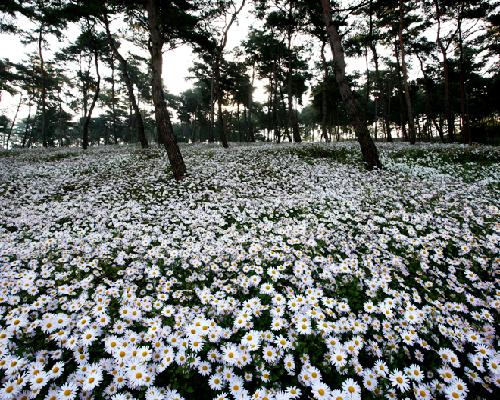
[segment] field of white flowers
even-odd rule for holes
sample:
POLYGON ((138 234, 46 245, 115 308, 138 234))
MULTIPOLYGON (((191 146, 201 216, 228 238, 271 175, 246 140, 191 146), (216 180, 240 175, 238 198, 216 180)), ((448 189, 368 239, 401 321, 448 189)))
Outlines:
POLYGON ((0 155, 0 399, 268 399, 473 399, 498 398, 500 383, 500 358, 498 328, 500 305, 499 260, 499 150, 488 147, 465 148, 459 145, 380 145, 385 171, 367 172, 360 167, 356 145, 265 145, 222 148, 198 145, 182 147, 190 176, 179 184, 171 178, 165 154, 158 150, 140 151, 131 147, 103 147, 84 152, 74 149, 14 151, 0 155))

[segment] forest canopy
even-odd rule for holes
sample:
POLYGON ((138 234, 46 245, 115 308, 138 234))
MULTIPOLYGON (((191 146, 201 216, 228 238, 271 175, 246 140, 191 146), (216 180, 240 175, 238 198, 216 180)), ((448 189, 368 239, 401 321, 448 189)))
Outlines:
POLYGON ((0 32, 22 38, 29 50, 21 62, 13 62, 5 52, 0 61, 0 91, 11 94, 9 111, 0 116, 3 148, 42 146, 83 146, 139 142, 145 148, 152 142, 168 145, 171 157, 180 157, 172 142, 219 142, 226 148, 229 142, 278 141, 327 141, 359 138, 368 167, 380 165, 376 158, 368 156, 376 151, 371 141, 429 141, 475 143, 495 143, 499 136, 499 75, 498 46, 499 28, 498 3, 484 0, 464 1, 433 0, 411 1, 390 0, 328 1, 299 0, 145 1, 10 0, 2 2, 0 32), (170 93, 161 76, 163 65, 176 62, 169 50, 188 45, 194 51, 186 90, 178 94, 170 93), (251 21, 247 32, 240 31, 239 23, 244 18, 251 21), (241 37, 239 45, 228 48, 228 38, 241 37), (257 100, 254 93, 257 84, 264 89, 257 100), (51 49, 54 37, 62 44, 51 49))

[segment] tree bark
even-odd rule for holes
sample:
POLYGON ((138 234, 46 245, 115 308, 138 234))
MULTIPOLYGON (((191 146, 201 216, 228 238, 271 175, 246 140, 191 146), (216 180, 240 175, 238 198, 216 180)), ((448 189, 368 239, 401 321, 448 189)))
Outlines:
POLYGON ((112 100, 111 98, 112 110, 112 131, 113 137, 115 141, 117 140, 116 125, 116 102, 115 81, 115 56, 113 51, 113 55, 111 58, 111 67, 112 71, 111 76, 111 94, 112 100))
POLYGON ((242 132, 241 128, 240 113, 240 104, 241 103, 237 102, 237 128, 239 141, 242 142, 243 140, 242 132))
POLYGON ((191 138, 193 145, 196 141, 196 132, 198 113, 198 106, 196 106, 196 109, 192 120, 191 129, 191 138))
POLYGON ((336 26, 333 22, 331 16, 331 8, 329 0, 320 0, 323 8, 323 16, 330 43, 334 61, 334 68, 337 83, 348 114, 354 127, 357 139, 360 145, 363 159, 366 164, 367 169, 380 168, 382 166, 378 155, 378 151, 369 133, 365 119, 362 115, 362 111, 352 92, 350 86, 345 77, 345 59, 341 39, 336 26))
MULTIPOLYGON (((432 122, 434 119, 434 114, 432 110, 432 106, 431 102, 432 94, 431 84, 432 80, 428 75, 425 69, 423 60, 421 56, 417 53, 417 58, 418 58, 423 76, 424 81, 425 93, 425 98, 426 120, 426 126, 430 129, 432 126, 432 122)), ((444 139, 442 130, 438 130, 438 132, 441 142, 444 142, 444 139)), ((432 137, 432 132, 430 136, 432 137)))
POLYGON ((223 30, 220 42, 216 47, 214 57, 214 87, 218 105, 217 118, 218 119, 217 124, 220 139, 224 148, 229 148, 228 144, 225 129, 222 110, 222 105, 224 94, 221 85, 220 68, 224 60, 223 55, 224 49, 227 43, 228 35, 229 30, 236 20, 238 15, 244 7, 246 0, 242 0, 241 4, 234 12, 223 30))
POLYGON ((94 94, 88 113, 85 117, 83 126, 82 145, 84 150, 88 149, 89 143, 89 127, 93 111, 97 102, 100 90, 100 82, 101 78, 99 72, 98 52, 96 49, 94 52, 94 57, 96 76, 97 76, 96 87, 94 94))
POLYGON ((22 143, 22 148, 25 148, 27 142, 28 136, 28 132, 30 131, 31 117, 31 108, 32 106, 30 97, 28 97, 28 115, 26 121, 25 129, 23 134, 22 143))
POLYGON ((464 59, 463 48, 462 25, 462 17, 463 13, 464 5, 463 1, 461 1, 460 10, 458 21, 459 51, 459 76, 460 98, 460 109, 461 131, 463 143, 471 145, 472 141, 471 134, 470 135, 469 117, 467 111, 467 96, 465 84, 465 72, 464 59))
POLYGON ((387 142, 393 142, 391 131, 390 119, 391 109, 392 93, 393 89, 392 80, 391 76, 393 71, 390 69, 390 75, 385 81, 385 86, 384 84, 385 92, 385 98, 387 100, 383 102, 384 112, 384 126, 386 138, 387 142))
POLYGON ((58 90, 58 108, 57 129, 57 139, 59 142, 59 146, 61 147, 63 146, 62 129, 63 131, 62 122, 62 117, 61 119, 62 113, 62 104, 63 102, 61 96, 61 87, 59 87, 58 90))
POLYGON ((288 127, 292 132, 293 137, 293 141, 299 143, 302 141, 300 134, 300 132, 297 128, 294 122, 293 95, 292 74, 293 76, 292 61, 292 51, 291 47, 292 31, 291 23, 293 16, 293 2, 289 1, 288 17, 287 34, 287 42, 288 56, 287 61, 288 65, 287 78, 287 91, 288 113, 288 127))
POLYGON ((215 139, 214 131, 215 111, 214 113, 215 101, 215 57, 212 63, 212 69, 210 91, 210 123, 208 133, 208 142, 210 143, 214 143, 215 139))
POLYGON ((447 52, 440 35, 441 29, 441 14, 439 6, 439 0, 434 0, 435 7, 436 11, 437 27, 437 34, 436 41, 441 53, 443 60, 443 68, 444 90, 444 102, 445 112, 447 123, 448 140, 451 142, 455 142, 455 132, 454 119, 450 104, 449 93, 449 65, 447 57, 447 52))
POLYGON ((444 135, 442 123, 442 117, 439 118, 439 123, 434 119, 433 118, 432 122, 437 130, 440 137, 441 139, 442 137, 444 142, 444 135))
POLYGON ((247 109, 248 127, 249 139, 251 142, 255 142, 255 136, 253 126, 252 116, 253 104, 253 93, 255 74, 255 60, 252 67, 252 72, 251 87, 249 88, 248 95, 248 104, 247 109))
POLYGON ((214 87, 215 91, 217 100, 217 129, 220 141, 225 149, 229 147, 225 130, 225 128, 222 109, 224 93, 220 84, 221 79, 220 72, 220 63, 222 56, 219 52, 219 49, 216 50, 217 53, 216 58, 214 76, 215 76, 214 83, 214 87))
POLYGON ((394 47, 394 51, 396 62, 396 69, 398 81, 397 80, 398 86, 398 97, 399 105, 400 125, 402 133, 402 141, 408 141, 409 139, 407 133, 406 127, 407 115, 405 107, 406 107, 404 96, 403 78, 401 72, 401 67, 399 55, 398 41, 395 41, 394 47))
POLYGON ((278 85, 276 77, 276 59, 273 68, 273 78, 271 83, 272 109, 272 125, 274 137, 278 144, 281 142, 281 134, 280 130, 278 126, 278 95, 277 91, 278 91, 277 85, 278 85))
POLYGON ((285 128, 285 134, 287 138, 290 143, 293 142, 292 134, 290 132, 288 125, 285 121, 282 121, 282 116, 283 114, 287 114, 287 108, 284 95, 283 88, 281 85, 279 88, 279 105, 277 117, 278 117, 278 125, 286 127, 285 128))
POLYGON ((409 138, 411 144, 415 144, 416 140, 416 134, 413 116, 412 102, 411 101, 408 73, 405 56, 406 56, 403 35, 403 17, 404 19, 403 1, 399 0, 399 30, 398 34, 399 38, 399 48, 401 55, 401 67, 403 78, 404 96, 406 104, 407 110, 407 115, 409 130, 409 138))
MULTIPOLYGON (((108 15, 104 14, 103 19, 109 44, 113 52, 114 56, 118 59, 125 84, 127 88, 128 97, 134 111, 134 115, 136 120, 137 135, 143 149, 148 147, 148 141, 146 137, 143 119, 137 101, 134 91, 133 83, 128 72, 128 64, 125 58, 120 53, 115 41, 112 36, 109 27, 108 15)), ((115 113, 113 109, 113 117, 115 120, 115 113)), ((113 97, 114 95, 114 89, 113 91, 113 97)))
POLYGON ((160 31, 159 22, 159 0, 146 0, 145 6, 147 13, 150 38, 151 44, 150 48, 151 56, 152 78, 152 92, 155 109, 155 116, 159 137, 162 138, 172 169, 173 174, 176 180, 181 180, 185 177, 186 171, 186 167, 178 145, 175 138, 163 91, 162 78, 162 55, 163 39, 160 31))
POLYGON ((376 44, 373 37, 373 16, 372 1, 370 0, 369 9, 369 46, 372 53, 373 60, 375 67, 375 102, 374 106, 375 110, 375 139, 377 139, 378 129, 378 113, 380 90, 380 75, 378 58, 378 54, 376 44))
POLYGON ((6 149, 8 149, 11 136, 18 114, 20 108, 22 103, 22 95, 20 95, 20 97, 19 102, 17 107, 16 112, 12 121, 11 124, 7 137, 6 144, 6 149))
POLYGON ((38 49, 40 61, 41 81, 42 86, 41 89, 41 103, 42 107, 41 124, 41 131, 42 141, 43 147, 48 147, 48 142, 46 132, 46 99, 47 95, 46 86, 46 75, 44 63, 43 52, 43 23, 40 27, 38 42, 38 49))
POLYGON ((328 75, 329 77, 328 69, 328 65, 326 59, 324 49, 325 51, 326 41, 323 41, 321 49, 321 56, 323 71, 322 97, 322 113, 321 128, 322 134, 321 132, 321 137, 327 142, 329 141, 328 136, 327 120, 328 108, 327 99, 327 95, 328 75))

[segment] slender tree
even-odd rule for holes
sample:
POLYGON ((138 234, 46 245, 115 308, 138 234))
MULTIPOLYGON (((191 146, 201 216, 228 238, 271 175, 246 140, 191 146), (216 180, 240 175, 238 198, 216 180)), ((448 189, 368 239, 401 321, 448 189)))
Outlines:
POLYGON ((443 82, 445 114, 447 123, 448 141, 455 141, 455 124, 451 106, 450 103, 450 77, 448 56, 447 55, 448 47, 451 42, 450 40, 446 46, 441 35, 441 21, 443 12, 440 4, 440 0, 433 0, 435 8, 435 16, 437 23, 436 38, 436 42, 441 53, 442 59, 443 82))
MULTIPOLYGON (((229 21, 225 25, 214 49, 213 60, 213 75, 212 92, 215 96, 217 101, 217 131, 223 147, 227 149, 228 145, 227 136, 225 130, 222 109, 224 98, 224 93, 221 84, 221 65, 224 61, 224 50, 227 44, 229 31, 236 21, 244 6, 245 6, 246 0, 241 0, 238 6, 232 0, 230 3, 233 7, 232 13, 229 10, 229 4, 224 4, 222 6, 227 7, 225 12, 223 13, 225 17, 229 16, 229 21)), ((214 97, 211 103, 213 104, 214 97)))
POLYGON ((160 4, 159 0, 146 0, 145 5, 150 38, 151 67, 152 71, 152 92, 155 111, 155 115, 160 142, 165 146, 172 169, 173 174, 176 180, 181 180, 185 177, 186 171, 186 167, 174 134, 163 91, 162 74, 162 66, 163 62, 162 49, 164 42, 160 28, 160 4))
POLYGON ((9 146, 9 144, 11 137, 17 118, 20 109, 22 104, 23 98, 22 94, 19 95, 19 100, 14 117, 11 122, 11 124, 9 130, 7 134, 5 146, 3 147, 8 148, 9 146))
POLYGON ((129 74, 129 67, 127 61, 118 50, 119 46, 118 42, 113 37, 110 31, 109 24, 109 19, 107 14, 105 11, 102 15, 102 19, 104 24, 109 45, 114 55, 119 62, 122 76, 126 86, 129 99, 133 109, 135 117, 137 130, 137 135, 143 149, 148 147, 148 143, 145 132, 143 119, 135 96, 133 83, 129 74))
POLYGON ((85 116, 82 131, 82 146, 84 150, 88 148, 89 144, 89 127, 92 116, 93 111, 99 97, 100 87, 101 78, 99 70, 99 52, 97 48, 94 48, 93 55, 95 70, 96 75, 97 79, 95 83, 95 89, 90 106, 88 112, 85 116))
POLYGON ((332 12, 329 0, 320 0, 322 5, 324 22, 327 31, 334 62, 334 70, 338 86, 356 134, 357 139, 360 144, 362 155, 367 168, 370 170, 376 167, 381 168, 381 163, 378 155, 378 151, 369 133, 361 108, 353 94, 345 75, 345 66, 346 68, 344 53, 341 38, 336 25, 332 19, 332 12))
POLYGON ((399 14, 399 27, 398 31, 399 49, 400 56, 399 60, 401 68, 405 102, 406 104, 407 118, 409 130, 409 139, 411 144, 415 144, 416 140, 416 134, 413 114, 413 110, 411 98, 409 80, 404 37, 403 35, 404 31, 404 21, 406 10, 403 0, 398 0, 399 14))

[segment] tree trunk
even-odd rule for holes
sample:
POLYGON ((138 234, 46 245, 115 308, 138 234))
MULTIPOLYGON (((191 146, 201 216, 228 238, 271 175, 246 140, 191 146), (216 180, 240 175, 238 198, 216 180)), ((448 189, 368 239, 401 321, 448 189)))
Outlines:
POLYGON ((111 79, 111 89, 112 97, 111 101, 112 105, 112 134, 114 139, 116 140, 116 135, 117 137, 116 130, 116 103, 115 82, 115 56, 114 54, 111 58, 111 66, 112 70, 111 79))
POLYGON ((253 103, 253 93, 255 74, 255 62, 254 60, 252 68, 252 72, 251 87, 249 88, 248 103, 247 109, 248 127, 249 139, 251 142, 255 142, 255 135, 253 127, 252 117, 253 103))
POLYGON ((43 23, 40 27, 38 42, 38 48, 40 61, 41 81, 41 102, 42 106, 41 125, 41 131, 42 141, 43 147, 48 147, 48 142, 46 132, 46 99, 47 95, 46 90, 46 75, 44 63, 43 52, 43 23))
POLYGON ((336 27, 331 18, 331 8, 329 0, 321 0, 324 20, 329 39, 334 61, 334 68, 337 83, 348 114, 354 127, 356 133, 357 139, 360 144, 362 155, 367 168, 371 171, 374 167, 381 168, 381 163, 378 155, 378 151, 371 137, 367 128, 366 121, 362 115, 362 111, 352 92, 350 86, 345 77, 345 58, 340 36, 336 27))
POLYGON ((26 122, 26 124, 22 140, 22 148, 25 148, 27 142, 28 136, 28 132, 30 131, 31 117, 31 108, 32 106, 30 97, 28 97, 28 114, 26 122))
POLYGON ((62 113, 62 104, 63 102, 61 96, 61 87, 59 87, 58 90, 58 108, 57 129, 57 139, 59 143, 59 146, 62 147, 63 145, 62 130, 63 132, 62 121, 62 117, 61 119, 62 113))
MULTIPOLYGON (((425 93, 425 98, 426 120, 426 126, 431 127, 434 119, 434 113, 432 110, 432 100, 431 102, 432 92, 431 86, 432 79, 428 75, 424 67, 423 60, 419 54, 417 54, 417 58, 418 58, 423 76, 424 81, 425 93)), ((441 142, 444 142, 444 138, 443 135, 442 130, 438 130, 439 135, 441 142)), ((432 137, 432 132, 431 135, 432 137)))
POLYGON ((455 142, 455 134, 454 117, 451 109, 449 95, 449 65, 447 57, 447 53, 446 49, 443 44, 440 34, 441 28, 441 13, 439 7, 439 0, 434 0, 436 12, 437 25, 437 34, 436 41, 440 50, 441 54, 443 58, 443 68, 444 90, 444 102, 445 112, 447 123, 448 140, 451 142, 455 142))
POLYGON ((440 139, 441 137, 444 142, 444 136, 442 124, 442 118, 439 118, 439 124, 434 118, 432 121, 435 127, 438 132, 440 139))
POLYGON ((327 143, 328 139, 327 119, 328 109, 327 98, 328 72, 328 65, 326 59, 324 49, 325 51, 326 41, 323 41, 321 49, 321 56, 323 71, 322 97, 322 113, 321 128, 322 132, 321 136, 327 143))
POLYGON ((385 128, 386 138, 387 142, 392 143, 393 141, 393 139, 391 131, 391 127, 389 119, 385 119, 385 128))
POLYGON ((191 126, 191 138, 193 145, 196 141, 196 132, 197 122, 198 110, 198 106, 197 106, 195 111, 191 126))
POLYGON ((391 82, 391 79, 387 79, 386 93, 387 101, 384 102, 384 123, 386 138, 387 142, 393 142, 393 137, 392 139, 390 120, 391 106, 391 102, 393 86, 391 82))
POLYGON ((462 17, 464 5, 463 1, 461 1, 461 5, 460 14, 458 20, 459 51, 459 65, 460 63, 459 72, 460 100, 460 107, 461 131, 463 143, 471 145, 472 141, 471 135, 470 133, 469 118, 467 110, 467 96, 465 84, 464 56, 463 51, 462 24, 462 17))
POLYGON ((109 127, 107 123, 105 123, 104 128, 104 144, 107 145, 109 144, 109 127))
POLYGON ((173 174, 176 180, 182 180, 186 173, 186 167, 181 153, 175 138, 170 118, 165 101, 162 82, 162 54, 163 40, 159 26, 159 0, 146 0, 145 6, 147 13, 150 38, 151 44, 150 48, 151 56, 152 78, 152 92, 155 109, 155 116, 159 137, 162 138, 172 169, 173 174))
POLYGON ((278 103, 277 85, 278 85, 276 77, 276 66, 274 63, 274 69, 272 83, 272 90, 271 94, 272 98, 272 125, 274 137, 278 144, 281 142, 281 134, 280 130, 278 126, 278 118, 277 101, 278 103))
POLYGON ((215 105, 215 58, 214 56, 214 60, 212 63, 212 70, 210 90, 210 122, 208 134, 208 142, 210 143, 214 143, 215 139, 214 131, 215 113, 214 109, 215 105))
POLYGON ((302 141, 300 133, 299 120, 298 114, 298 110, 294 108, 293 113, 293 122, 292 120, 293 126, 293 134, 295 142, 300 142, 302 141), (297 140, 297 138, 299 139, 301 140, 297 140))
POLYGON ((222 109, 224 93, 220 84, 221 79, 220 72, 220 67, 221 55, 219 52, 219 48, 215 51, 217 52, 215 65, 215 69, 214 73, 215 77, 214 82, 215 86, 215 90, 217 101, 217 129, 220 140, 224 148, 229 148, 228 144, 225 129, 222 109))
POLYGON ((287 78, 287 92, 288 114, 288 127, 292 132, 293 137, 293 141, 299 143, 302 141, 299 130, 295 128, 294 120, 293 99, 292 72, 293 74, 292 65, 292 51, 291 46, 292 32, 292 28, 290 24, 292 20, 293 1, 289 1, 288 17, 287 34, 287 44, 288 54, 287 61, 288 65, 287 78))
POLYGON ((406 127, 407 115, 405 107, 406 107, 404 96, 403 78, 401 74, 401 68, 399 56, 398 42, 396 40, 394 48, 394 51, 396 62, 398 82, 398 94, 400 121, 400 125, 402 133, 402 141, 408 141, 408 137, 406 127))
POLYGON ((11 136, 18 114, 20 108, 22 103, 22 95, 20 95, 20 97, 19 102, 17 107, 16 112, 12 121, 11 124, 7 137, 6 144, 6 149, 8 149, 11 136))
POLYGON ((399 0, 399 49, 401 53, 401 66, 403 78, 404 95, 407 109, 407 115, 409 131, 409 138, 411 144, 415 144, 416 140, 416 134, 413 116, 412 104, 411 99, 409 82, 408 73, 405 56, 406 55, 403 37, 403 20, 404 14, 403 5, 403 1, 399 0))
POLYGON ((236 111, 237 119, 236 123, 238 134, 238 138, 241 143, 243 140, 242 132, 241 128, 240 113, 240 104, 241 103, 237 102, 237 113, 236 111))
MULTIPOLYGON (((132 81, 128 72, 128 64, 125 58, 121 55, 109 29, 109 23, 108 16, 104 13, 103 17, 108 41, 115 57, 119 60, 120 68, 122 72, 124 82, 127 88, 128 97, 134 111, 134 115, 136 120, 137 135, 143 149, 148 147, 148 141, 146 137, 143 119, 136 98, 132 81)), ((115 126, 115 116, 114 105, 113 108, 113 126, 115 126)), ((112 129, 116 138, 115 128, 112 129)), ((114 84, 113 86, 113 100, 114 98, 114 84)))
POLYGON ((283 113, 280 111, 284 110, 284 114, 287 114, 287 108, 283 91, 283 87, 281 85, 279 88, 279 102, 278 115, 277 113, 278 119, 278 124, 285 127, 285 134, 287 138, 289 143, 293 142, 292 134, 291 133, 289 128, 288 123, 281 120, 282 119, 281 117, 283 113))
POLYGON ((364 45, 364 54, 366 71, 365 72, 366 78, 365 93, 365 97, 366 107, 368 107, 369 103, 370 96, 371 82, 370 72, 369 68, 368 53, 368 47, 364 45))
POLYGON ((89 147, 89 127, 93 111, 95 106, 98 99, 100 88, 100 80, 98 56, 98 51, 95 49, 94 54, 95 69, 97 78, 96 87, 94 94, 88 113, 85 117, 83 128, 83 141, 82 143, 84 151, 89 147))
POLYGON ((369 24, 369 46, 372 53, 373 60, 375 67, 375 102, 374 106, 375 110, 375 139, 377 139, 378 131, 378 113, 380 90, 380 76, 378 58, 378 54, 375 42, 373 38, 373 20, 372 1, 370 0, 370 6, 369 4, 370 9, 369 24))

